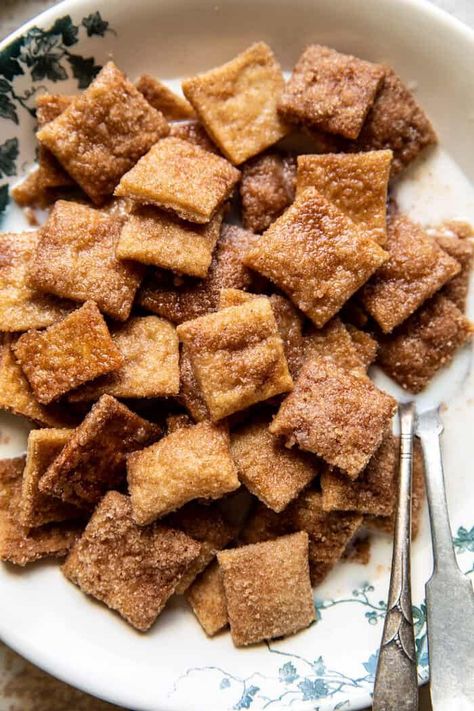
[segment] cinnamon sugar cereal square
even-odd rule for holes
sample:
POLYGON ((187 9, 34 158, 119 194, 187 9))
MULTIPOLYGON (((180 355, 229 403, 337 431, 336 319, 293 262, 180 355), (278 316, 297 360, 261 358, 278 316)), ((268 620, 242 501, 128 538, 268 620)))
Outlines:
POLYGON ((129 172, 124 175, 115 191, 115 195, 132 198, 138 202, 150 204, 170 210, 183 219, 198 223, 208 223, 223 203, 230 195, 240 176, 240 172, 224 159, 188 141, 173 137, 168 137, 157 142, 150 150, 129 172))
POLYGON ((220 552, 217 557, 222 571, 227 608, 233 642, 237 646, 243 646, 274 638, 293 634, 311 624, 315 619, 315 612, 313 604, 308 562, 308 536, 303 531, 269 541, 220 552))
POLYGON ((250 161, 242 167, 242 177, 240 185, 240 193, 242 208, 242 218, 244 227, 256 233, 260 233, 266 230, 271 224, 293 201, 295 194, 296 165, 294 157, 282 155, 276 152, 269 152, 250 161))
POLYGON ((368 378, 355 375, 339 367, 329 358, 307 359, 303 366, 292 393, 285 399, 269 428, 272 433, 285 437, 289 446, 296 445, 302 449, 310 451, 322 457, 328 464, 339 467, 352 479, 356 479, 381 443, 384 435, 390 425, 396 406, 396 401, 390 396, 379 390, 368 378))
POLYGON ((349 323, 345 325, 350 335, 358 355, 362 363, 366 369, 375 361, 378 350, 378 341, 368 333, 349 323))
POLYGON ((116 252, 118 259, 129 259, 196 277, 205 278, 211 263, 212 254, 220 233, 223 213, 219 210, 209 223, 203 225, 182 221, 152 206, 146 206, 134 210, 122 229, 116 252))
POLYGON ((138 416, 121 403, 109 395, 103 395, 73 432, 61 451, 51 464, 40 481, 39 488, 42 493, 51 495, 84 509, 92 509, 107 490, 124 486, 126 475, 125 458, 128 453, 138 450, 156 440, 160 432, 160 428, 138 416))
POLYGON ((440 369, 449 363, 459 348, 472 338, 473 327, 454 303, 440 293, 425 304, 392 334, 381 339, 379 347, 378 363, 385 372, 404 388, 418 394, 423 389, 440 369))
POLYGON ((392 69, 384 66, 384 79, 353 148, 356 151, 361 151, 391 149, 393 153, 393 159, 391 169, 391 178, 396 176, 427 147, 437 143, 437 136, 427 116, 415 100, 412 94, 392 69))
POLYGON ((134 520, 142 526, 196 498, 217 499, 240 486, 235 467, 230 455, 228 435, 225 430, 209 423, 203 422, 190 427, 181 429, 168 435, 152 446, 132 454, 127 459, 127 475, 133 510, 134 520))
MULTIPOLYGON (((39 185, 44 189, 70 186, 74 184, 73 180, 65 171, 54 155, 44 146, 40 144, 38 151, 39 172, 38 177, 39 185)), ((36 116, 38 127, 40 128, 56 118, 78 97, 72 96, 45 94, 41 94, 36 99, 36 116)))
POLYGON ((390 332, 409 317, 423 302, 429 298, 454 276, 460 272, 460 264, 441 249, 437 243, 424 232, 422 228, 407 217, 399 214, 390 219, 387 228, 387 243, 386 248, 389 254, 389 258, 365 286, 360 296, 364 307, 373 317, 385 333, 390 332))
POLYGON ((444 251, 458 262, 461 266, 461 271, 448 282, 444 286, 441 291, 444 296, 452 301, 461 311, 465 311, 474 253, 474 246, 471 241, 461 238, 455 234, 449 236, 440 231, 435 238, 438 244, 444 251))
POLYGON ((231 437, 231 453, 238 470, 239 478, 249 491, 262 501, 268 507, 277 512, 281 512, 315 477, 319 471, 318 461, 308 453, 286 448, 281 440, 268 431, 269 418, 262 417, 256 419, 232 432, 231 437))
POLYGON ((225 628, 228 624, 227 608, 223 581, 219 564, 215 561, 209 565, 206 569, 193 583, 186 592, 186 599, 201 626, 210 638, 225 628))
POLYGON ((355 374, 366 373, 366 367, 348 330, 337 315, 331 319, 322 329, 313 329, 306 334, 304 338, 304 347, 305 358, 330 357, 340 367, 351 371, 355 374))
POLYGON ((337 469, 329 469, 321 475, 322 503, 324 511, 354 511, 359 513, 386 516, 392 512, 396 471, 398 464, 398 443, 395 437, 389 432, 384 438, 380 446, 356 481, 352 481, 337 469))
POLYGON ((317 557, 317 546, 310 541, 309 546, 309 565, 311 585, 314 588, 320 585, 335 566, 335 561, 328 562, 320 561, 315 558, 315 554, 317 557))
POLYGON ((69 402, 76 402, 96 400, 104 393, 120 398, 151 398, 177 395, 179 391, 179 352, 178 341, 175 329, 169 322, 155 316, 133 317, 127 323, 114 328, 111 332, 112 339, 125 360, 121 368, 81 386, 69 395, 69 402))
POLYGON ((142 271, 138 266, 118 260, 115 253, 123 220, 117 216, 107 214, 77 203, 58 200, 55 205, 47 222, 41 231, 35 255, 30 265, 29 278, 32 285, 41 291, 81 302, 93 299, 104 313, 118 320, 126 320, 130 313, 133 300, 142 277, 142 271))
POLYGON ((218 155, 222 155, 221 153, 215 144, 211 139, 205 129, 200 122, 196 120, 173 123, 170 126, 170 136, 185 140, 202 148, 218 155))
POLYGON ((353 139, 357 138, 384 76, 383 67, 320 45, 309 45, 301 55, 283 92, 278 105, 280 113, 285 119, 299 123, 303 123, 320 130, 353 139))
POLYGON ((166 433, 170 434, 180 429, 187 427, 192 426, 194 423, 191 417, 184 413, 183 414, 169 415, 166 419, 166 433))
POLYGON ((182 576, 199 553, 199 544, 181 532, 156 524, 145 527, 137 526, 133 520, 129 497, 113 491, 106 494, 96 509, 83 534, 74 547, 62 567, 63 574, 72 582, 79 586, 83 592, 103 602, 110 608, 117 611, 127 622, 140 631, 148 630, 161 612, 182 576))
POLYGON ((194 372, 212 419, 217 420, 292 388, 292 380, 289 373, 282 342, 269 300, 263 297, 235 307, 231 307, 184 323, 177 327, 178 336, 188 350, 194 372))
POLYGON ((95 303, 90 301, 58 323, 51 326, 44 331, 31 331, 21 336, 13 346, 13 350, 39 402, 43 404, 48 404, 59 397, 82 383, 119 368, 123 365, 124 359, 111 337, 104 320, 95 303))
POLYGON ((71 303, 40 292, 28 282, 28 274, 30 266, 34 260, 34 256, 38 243, 38 233, 33 231, 20 233, 0 233, 0 330, 4 332, 24 331, 33 328, 42 328, 48 326, 64 317, 73 307, 71 303))
POLYGON ((309 318, 319 327, 323 326, 342 306, 357 289, 363 285, 388 256, 381 247, 362 231, 336 207, 328 201, 312 187, 302 192, 282 216, 278 218, 247 253, 244 259, 245 264, 276 283, 309 318))
POLYGON ((288 129, 277 114, 277 102, 284 85, 284 81, 281 69, 270 48, 262 41, 251 46, 232 60, 204 74, 185 80, 182 84, 183 92, 192 105, 209 134, 227 158, 235 164, 239 164, 275 143, 287 133, 288 129))
POLYGON ((199 422, 210 419, 209 411, 203 397, 202 392, 196 379, 192 363, 187 349, 182 343, 180 358, 180 383, 179 400, 187 410, 195 421, 199 422))
POLYGON ((167 86, 157 79, 147 74, 143 74, 137 80, 135 86, 140 91, 151 106, 162 113, 165 118, 169 120, 175 120, 190 119, 195 115, 192 107, 186 99, 174 93, 167 86))
POLYGON ((370 237, 383 246, 386 241, 386 205, 388 184, 392 154, 390 150, 382 150, 351 154, 299 155, 297 161, 297 173, 296 182, 297 194, 309 187, 313 187, 326 198, 332 202, 370 237))
POLYGON ((169 132, 169 127, 162 114, 154 109, 113 63, 109 61, 86 90, 74 100, 59 116, 42 127, 37 134, 39 141, 51 151, 65 169, 95 203, 100 205, 111 195, 120 179, 153 144, 169 132))

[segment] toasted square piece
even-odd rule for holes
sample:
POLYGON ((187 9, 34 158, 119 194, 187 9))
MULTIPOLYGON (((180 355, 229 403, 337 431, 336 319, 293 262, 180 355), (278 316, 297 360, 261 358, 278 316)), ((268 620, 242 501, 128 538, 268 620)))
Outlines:
POLYGON ((135 210, 122 228, 116 254, 119 259, 129 259, 196 277, 205 278, 211 263, 212 254, 220 233, 222 218, 222 211, 218 211, 208 224, 203 225, 182 221, 153 206, 145 206, 135 210))
POLYGON ((236 429, 231 436, 231 453, 238 470, 239 478, 249 491, 259 498, 266 506, 279 513, 312 481, 319 471, 318 461, 308 453, 286 448, 281 440, 268 431, 269 418, 262 417, 236 429))
POLYGON ((229 160, 238 165, 278 141, 289 131, 277 113, 277 102, 284 85, 282 71, 269 46, 262 41, 251 46, 232 60, 204 74, 185 80, 182 84, 183 92, 194 108, 199 118, 212 138, 229 160))
POLYGON ((55 496, 82 509, 91 510, 109 489, 118 488, 124 485, 126 472, 125 461, 126 455, 151 443, 159 436, 160 428, 138 416, 109 395, 103 395, 86 416, 82 423, 75 429, 61 451, 49 467, 40 481, 39 488, 42 493, 55 496))
POLYGON ((143 74, 137 80, 135 86, 140 91, 151 106, 162 113, 165 118, 169 120, 178 120, 191 118, 195 115, 192 107, 187 100, 176 94, 160 81, 147 74, 143 74))
POLYGON ((204 400, 203 395, 195 376, 193 366, 187 349, 182 343, 180 358, 180 383, 179 400, 191 415, 195 422, 199 422, 210 419, 209 410, 204 400))
POLYGON ((78 95, 68 95, 43 93, 37 96, 36 99, 36 118, 39 128, 54 120, 67 109, 74 100, 78 98, 78 95))
POLYGON ((225 288, 245 289, 250 288, 253 283, 253 277, 251 271, 243 264, 242 260, 245 252, 255 239, 255 235, 236 226, 224 224, 206 278, 201 281, 185 281, 182 285, 158 284, 151 282, 140 291, 138 299, 140 305, 178 324, 201 316, 211 311, 215 311, 218 307, 221 290, 225 288))
POLYGON ((254 159, 243 166, 240 187, 240 194, 242 206, 242 216, 244 227, 255 233, 260 233, 266 230, 272 223, 293 201, 295 194, 295 188, 296 166, 294 157, 282 155, 276 152, 270 152, 254 159))
POLYGON ((381 339, 377 362, 384 371, 405 389, 418 393, 425 387, 439 370, 451 361, 457 350, 473 336, 473 327, 454 303, 440 293, 425 304, 391 335, 381 339))
POLYGON ((282 216, 278 218, 247 253, 243 262, 276 283, 317 326, 321 327, 334 315, 357 289, 363 285, 388 256, 381 247, 362 231, 336 207, 312 187, 302 192, 282 216))
POLYGON ((372 457, 364 470, 356 481, 352 481, 337 469, 329 469, 321 474, 322 503, 324 511, 354 511, 359 513, 386 516, 392 514, 396 471, 398 464, 398 440, 390 433, 384 437, 381 445, 372 457))
POLYGON ((357 376, 339 367, 329 358, 307 359, 303 366, 292 393, 285 399, 269 428, 273 434, 284 436, 289 446, 296 445, 302 449, 313 452, 321 457, 328 463, 345 471, 350 478, 356 479, 380 445, 384 435, 389 427, 396 408, 396 401, 390 396, 379 390, 368 378, 357 376))
POLYGON ((314 187, 326 198, 332 202, 370 237, 383 246, 386 241, 386 205, 388 184, 392 154, 391 150, 382 150, 351 154, 299 155, 297 161, 298 165, 296 182, 297 194, 309 187, 314 187))
POLYGON ((359 357, 366 369, 375 361, 378 349, 378 342, 368 333, 351 324, 345 324, 347 329, 348 330, 359 357))
POLYGON ((436 241, 441 248, 461 265, 461 271, 448 282, 444 286, 441 291, 444 296, 452 301, 461 311, 465 311, 471 273, 472 269, 474 252, 474 244, 469 240, 463 239, 455 234, 449 236, 440 232, 436 237, 436 241))
POLYGON ((62 319, 73 307, 70 302, 58 299, 54 296, 42 293, 29 284, 28 277, 29 268, 34 260, 34 256, 38 243, 38 233, 33 231, 20 233, 0 233, 0 330, 4 332, 12 332, 23 331, 33 328, 42 328, 62 319))
POLYGON ((236 646, 243 646, 278 637, 290 635, 310 625, 315 619, 308 565, 308 535, 302 531, 294 534, 269 541, 220 552, 217 557, 223 574, 225 594, 232 638, 236 646))
POLYGON ((129 172, 124 175, 115 191, 115 195, 132 198, 138 202, 150 204, 170 210, 183 219, 198 223, 208 223, 231 193, 240 176, 240 172, 224 159, 188 141, 173 137, 168 137, 157 142, 150 150, 129 172))
POLYGON ((459 273, 461 268, 458 262, 447 254, 436 242, 426 234, 420 226, 403 215, 395 215, 390 220, 387 227, 387 247, 390 257, 365 286, 361 294, 361 299, 364 306, 377 322, 385 333, 389 333, 406 319, 429 298, 454 276, 459 273))
POLYGON ((176 431, 193 425, 194 423, 191 417, 184 413, 183 414, 169 415, 166 419, 166 433, 170 434, 176 431))
POLYGON ((67 578, 80 587, 83 592, 103 602, 110 608, 117 611, 127 622, 140 631, 148 630, 161 612, 182 576, 199 553, 199 544, 181 532, 158 524, 142 527, 133 522, 130 498, 112 490, 106 494, 96 509, 83 534, 76 544, 62 567, 63 572, 67 578))
POLYGON ((437 143, 437 137, 427 116, 416 102, 412 94, 392 69, 384 66, 385 75, 380 89, 359 134, 358 139, 353 147, 354 151, 361 151, 389 149, 393 151, 393 159, 391 169, 391 177, 396 176, 411 162, 415 159, 424 148, 437 143))
POLYGON ((74 202, 58 200, 55 204, 47 223, 42 229, 34 258, 31 263, 29 277, 32 284, 41 291, 72 299, 81 302, 93 299, 104 313, 118 320, 126 320, 130 313, 134 296, 142 277, 142 270, 135 265, 118 260, 115 253, 122 225, 122 219, 74 202))
POLYGON ((48 404, 62 395, 83 383, 114 370, 118 370, 124 363, 123 357, 111 337, 105 322, 95 303, 90 301, 58 323, 51 326, 44 331, 31 331, 21 336, 13 346, 13 350, 40 404, 48 404))
POLYGON ((37 134, 38 139, 55 155, 65 169, 96 204, 100 205, 111 195, 120 179, 158 140, 169 132, 169 127, 162 114, 154 109, 116 66, 109 61, 88 88, 71 103, 59 116, 42 127, 37 134))
POLYGON ((188 350, 195 375, 212 419, 217 420, 278 394, 292 389, 293 383, 288 368, 281 339, 269 300, 263 297, 235 307, 231 307, 184 323, 177 327, 178 336, 188 350))
MULTIPOLYGON (((72 186, 74 182, 70 176, 65 171, 55 156, 51 153, 49 149, 40 144, 38 152, 39 173, 38 178, 39 185, 44 189, 72 186)), ((39 129, 56 118, 66 109, 77 96, 71 96, 48 94, 43 94, 36 97, 36 118, 39 129)))
POLYGON ((23 566, 46 557, 64 557, 80 533, 80 528, 75 524, 42 526, 30 532, 18 522, 18 505, 20 500, 25 457, 20 458, 0 460, 0 560, 23 566))
POLYGON ((298 61, 279 101, 279 112, 285 119, 299 123, 303 123, 320 130, 353 139, 358 137, 368 112, 373 103, 378 89, 384 77, 384 68, 352 56, 340 53, 333 49, 318 45, 309 45, 298 61))
POLYGON ((206 569, 193 583, 186 592, 186 599, 197 619, 207 635, 211 637, 225 628, 228 624, 227 608, 223 580, 219 564, 215 561, 209 565, 206 569))
POLYGON ((221 153, 215 144, 211 139, 202 124, 196 120, 173 123, 170 126, 170 136, 189 141, 191 143, 218 155, 222 155, 221 153))
POLYGON ((197 498, 217 499, 240 486, 235 466, 230 455, 228 435, 225 430, 209 423, 203 422, 168 435, 155 444, 141 451, 131 454, 127 459, 127 471, 129 488, 133 509, 134 520, 141 525, 147 524, 197 498))
POLYGON ((169 322, 155 316, 133 317, 127 323, 113 329, 111 333, 114 342, 124 359, 122 367, 115 371, 83 385, 69 395, 69 402, 76 402, 96 400, 104 393, 120 398, 151 398, 177 395, 179 391, 179 345, 175 329, 169 322))
POLYGON ((326 562, 317 560, 314 556, 317 552, 317 545, 310 541, 309 548, 309 562, 310 578, 312 587, 315 588, 320 585, 335 566, 335 562, 326 562))
POLYGON ((330 357, 339 367, 352 371, 355 374, 362 374, 366 372, 366 367, 352 338, 349 331, 337 315, 331 319, 322 329, 312 329, 304 338, 304 352, 306 358, 330 357))

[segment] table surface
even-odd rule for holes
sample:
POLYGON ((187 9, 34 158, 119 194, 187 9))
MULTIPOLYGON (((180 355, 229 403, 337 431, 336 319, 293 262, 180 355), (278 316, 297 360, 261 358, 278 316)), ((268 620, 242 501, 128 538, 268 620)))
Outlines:
MULTIPOLYGON (((66 685, 41 671, 7 648, 0 641, 0 711, 110 711, 119 710, 119 707, 100 701, 66 685)), ((24 22, 52 5, 57 4, 58 0, 0 0, 0 39, 6 36, 24 22)), ((430 1, 446 10, 464 22, 474 27, 474 0, 425 0, 430 1)), ((424 686, 420 693, 420 711, 431 711, 428 688, 424 686)))

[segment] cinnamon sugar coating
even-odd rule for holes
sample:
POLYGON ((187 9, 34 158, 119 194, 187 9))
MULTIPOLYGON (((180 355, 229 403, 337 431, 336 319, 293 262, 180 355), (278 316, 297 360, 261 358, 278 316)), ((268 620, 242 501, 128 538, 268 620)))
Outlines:
POLYGON ((368 378, 355 375, 339 367, 329 358, 308 359, 303 366, 292 393, 285 399, 269 428, 271 433, 284 436, 289 446, 295 445, 318 455, 328 463, 345 471, 350 478, 356 479, 381 443, 384 435, 388 428, 396 408, 396 400, 379 390, 368 378))
POLYGON ((237 646, 243 646, 295 633, 311 624, 315 619, 308 565, 308 535, 302 532, 269 541, 220 552, 217 557, 222 571, 227 608, 233 642, 237 646))
POLYGON ((376 93, 383 79, 384 69, 380 66, 320 45, 309 45, 300 57, 278 103, 280 114, 286 119, 328 132, 354 139, 358 136, 368 112, 374 101, 376 93))
POLYGON ((55 205, 46 224, 42 229, 34 257, 29 270, 30 283, 41 291, 81 302, 93 299, 104 313, 118 320, 126 320, 130 313, 134 296, 142 277, 142 270, 136 265, 118 260, 115 253, 123 220, 116 215, 109 215, 81 204, 58 200, 55 205))
POLYGON ((456 235, 448 236, 441 231, 436 237, 436 241, 441 248, 461 265, 461 271, 448 282, 445 284, 440 293, 444 296, 452 301, 461 311, 465 312, 471 272, 472 270, 474 251, 474 246, 472 242, 456 235))
POLYGON ((347 327, 343 324, 339 317, 335 316, 322 329, 313 329, 304 336, 304 348, 305 358, 329 357, 340 367, 351 371, 355 374, 366 373, 366 366, 347 327))
POLYGON ((113 341, 103 318, 94 302, 89 301, 58 323, 51 326, 44 331, 31 331, 21 336, 13 346, 13 350, 31 386, 38 401, 42 404, 48 404, 81 384, 111 371, 119 369, 123 364, 123 357, 113 341))
POLYGON ((317 326, 321 327, 334 315, 357 289, 362 286, 380 265, 386 260, 388 255, 335 206, 328 201, 313 188, 309 188, 300 194, 284 214, 278 218, 247 253, 243 262, 276 283, 317 326))
POLYGON ((270 47, 262 41, 251 46, 232 60, 208 72, 183 81, 182 86, 186 98, 190 101, 208 133, 226 156, 235 164, 239 164, 275 143, 287 133, 288 129, 277 114, 277 102, 284 85, 284 81, 281 69, 270 47))
POLYGON ((170 136, 188 141, 193 144, 218 155, 222 155, 218 148, 209 136, 204 127, 200 122, 196 120, 173 123, 170 126, 170 136))
POLYGON ((345 325, 350 335, 358 355, 366 369, 375 361, 378 350, 378 341, 368 333, 358 328, 354 325, 349 323, 345 325))
POLYGON ((81 588, 83 592, 103 602, 110 608, 117 611, 127 622, 140 631, 148 630, 161 612, 182 576, 199 553, 199 544, 181 532, 158 524, 142 527, 134 523, 129 498, 114 491, 106 494, 95 511, 81 538, 76 543, 61 569, 66 577, 81 588))
POLYGON ((156 440, 160 432, 159 427, 141 418, 109 395, 103 395, 86 416, 83 421, 72 433, 62 450, 49 467, 40 481, 39 488, 42 493, 52 495, 83 509, 90 510, 109 489, 118 488, 124 485, 126 472, 125 458, 128 453, 138 450, 156 440))
POLYGON ((228 434, 225 430, 209 423, 203 422, 187 428, 180 429, 168 435, 152 446, 129 455, 127 459, 127 472, 129 489, 132 503, 134 520, 141 525, 147 524, 197 498, 217 499, 240 486, 235 467, 230 455, 228 434))
POLYGON ((223 581, 220 567, 216 560, 206 568, 186 591, 186 599, 202 628, 210 638, 225 628, 228 624, 227 608, 223 581))
MULTIPOLYGON (((74 182, 70 176, 65 171, 55 156, 44 145, 40 145, 38 151, 38 161, 39 165, 38 180, 38 184, 42 190, 51 188, 66 187, 72 186, 74 182)), ((59 116, 77 97, 51 94, 43 94, 36 97, 36 116, 38 127, 42 127, 59 116)))
POLYGON ((140 91, 151 106, 162 113, 167 120, 178 120, 191 118, 195 115, 192 106, 182 97, 170 90, 167 86, 157 79, 147 74, 142 74, 137 80, 135 84, 136 88, 140 91))
POLYGON ((197 223, 208 223, 223 203, 230 195, 240 176, 240 172, 226 160, 188 141, 173 137, 168 137, 159 141, 122 178, 114 193, 118 196, 129 197, 141 203, 152 204, 176 213, 182 219, 197 223))
POLYGON ((296 160, 293 156, 282 155, 276 152, 269 152, 250 161, 242 166, 242 177, 240 185, 240 193, 242 208, 242 219, 245 228, 257 233, 265 231, 272 223, 293 201, 295 194, 296 160))
POLYGON ((384 371, 404 388, 416 393, 422 391, 439 370, 450 362, 458 349, 472 338, 473 327, 454 303, 440 293, 425 304, 397 329, 392 334, 381 339, 377 362, 384 371))
POLYGON ((192 418, 188 415, 183 413, 184 414, 173 415, 169 415, 166 419, 166 433, 170 434, 180 429, 194 425, 192 418))
POLYGON ((52 152, 66 170, 96 204, 100 205, 111 195, 120 179, 153 144, 169 132, 168 124, 160 112, 156 111, 113 63, 108 62, 87 89, 70 104, 59 116, 42 127, 37 134, 38 140, 52 152))
POLYGON ((187 348, 182 343, 180 358, 180 383, 179 400, 188 411, 194 420, 198 422, 210 419, 209 411, 203 397, 202 392, 196 379, 191 359, 187 348))

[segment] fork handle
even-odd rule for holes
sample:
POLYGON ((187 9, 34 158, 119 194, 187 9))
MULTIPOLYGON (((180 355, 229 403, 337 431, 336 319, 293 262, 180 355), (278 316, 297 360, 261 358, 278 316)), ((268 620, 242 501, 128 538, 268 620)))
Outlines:
POLYGON ((413 402, 399 405, 400 431, 400 467, 399 490, 393 550, 391 575, 387 608, 374 688, 373 711, 416 711, 418 703, 417 667, 412 614, 410 573, 411 503, 411 486, 413 463, 413 445, 415 406, 413 402))
POLYGON ((471 583, 459 570, 454 552, 445 491, 440 440, 440 435, 443 429, 438 410, 432 410, 418 416, 417 433, 421 440, 425 462, 426 482, 430 516, 434 564, 433 575, 426 584, 428 647, 431 679, 430 686, 433 711, 474 711, 474 593, 471 583))

